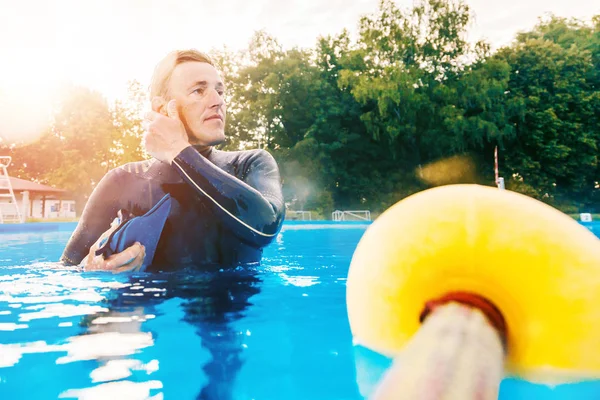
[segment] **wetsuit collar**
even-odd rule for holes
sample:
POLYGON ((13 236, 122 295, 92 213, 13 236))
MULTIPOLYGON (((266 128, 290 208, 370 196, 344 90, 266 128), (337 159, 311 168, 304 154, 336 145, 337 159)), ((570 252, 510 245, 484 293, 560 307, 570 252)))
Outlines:
POLYGON ((209 147, 198 145, 192 145, 202 156, 207 157, 211 154, 213 150, 213 146, 207 146, 209 147))

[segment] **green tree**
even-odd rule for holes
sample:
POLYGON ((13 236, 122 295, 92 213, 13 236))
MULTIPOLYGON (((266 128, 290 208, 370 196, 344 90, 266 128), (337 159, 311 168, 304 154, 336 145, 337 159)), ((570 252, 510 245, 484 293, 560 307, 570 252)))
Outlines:
POLYGON ((500 51, 496 57, 506 60, 511 68, 508 97, 520 107, 511 120, 516 130, 516 139, 506 144, 503 160, 506 170, 511 176, 515 188, 560 207, 570 205, 578 208, 590 206, 597 197, 598 165, 598 147, 600 143, 600 98, 598 90, 598 25, 590 27, 560 19, 553 18, 549 21, 543 22, 532 31, 521 34, 514 45, 500 51))
POLYGON ((109 168, 114 168, 129 162, 139 161, 149 157, 142 147, 143 128, 142 123, 144 115, 144 111, 149 108, 149 101, 147 94, 138 81, 130 81, 128 89, 128 97, 124 100, 117 100, 111 110, 114 133, 113 140, 110 150, 109 168))
POLYGON ((78 206, 81 207, 97 183, 111 167, 113 155, 111 151, 118 133, 113 122, 111 111, 107 102, 101 94, 85 88, 75 87, 66 94, 55 116, 52 128, 52 134, 59 139, 58 144, 54 151, 61 155, 60 162, 57 168, 47 171, 44 177, 47 182, 58 187, 69 190, 76 198, 78 206))
POLYGON ((452 153, 453 147, 440 145, 441 141, 446 143, 454 139, 444 127, 442 120, 443 110, 454 100, 453 87, 463 68, 465 58, 473 54, 464 37, 471 17, 469 8, 462 2, 430 0, 419 1, 413 9, 406 12, 398 9, 391 0, 382 0, 379 11, 376 15, 363 17, 360 22, 360 37, 358 45, 350 59, 349 67, 341 72, 341 83, 350 87, 355 97, 367 110, 362 117, 373 137, 387 141, 392 155, 402 167, 409 169, 427 162, 434 158, 452 153))

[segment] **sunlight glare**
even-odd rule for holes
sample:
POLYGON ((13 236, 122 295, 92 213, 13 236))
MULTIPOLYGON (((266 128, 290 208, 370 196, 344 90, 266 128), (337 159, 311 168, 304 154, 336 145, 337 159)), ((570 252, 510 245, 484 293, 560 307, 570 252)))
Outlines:
POLYGON ((1 56, 4 61, 0 69, 0 143, 27 142, 35 141, 49 127, 53 109, 58 99, 59 89, 66 79, 61 72, 62 70, 50 51, 45 54, 38 49, 34 52, 24 48, 17 51, 3 50, 1 56))

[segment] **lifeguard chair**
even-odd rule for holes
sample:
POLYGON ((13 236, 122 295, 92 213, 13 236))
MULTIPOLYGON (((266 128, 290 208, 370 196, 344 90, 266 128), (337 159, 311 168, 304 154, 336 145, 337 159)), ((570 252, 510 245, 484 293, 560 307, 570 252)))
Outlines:
POLYGON ((19 204, 18 204, 14 193, 9 175, 7 170, 12 161, 11 156, 0 156, 0 223, 13 222, 22 223, 23 219, 21 215, 19 204))

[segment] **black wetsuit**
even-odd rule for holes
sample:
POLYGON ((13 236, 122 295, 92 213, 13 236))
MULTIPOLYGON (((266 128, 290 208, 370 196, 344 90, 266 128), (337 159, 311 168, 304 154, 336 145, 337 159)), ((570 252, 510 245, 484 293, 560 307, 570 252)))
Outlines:
POLYGON ((210 148, 201 153, 190 145, 174 159, 171 166, 155 159, 127 164, 108 172, 92 193, 80 220, 60 259, 66 264, 79 264, 88 254, 90 248, 103 233, 108 230, 119 209, 125 209, 135 215, 143 215, 167 193, 171 194, 173 201, 170 214, 165 224, 150 271, 171 270, 192 266, 208 268, 215 267, 227 267, 241 264, 259 262, 262 256, 262 249, 272 241, 279 231, 284 218, 285 210, 278 167, 273 157, 264 150, 226 152, 210 148))

